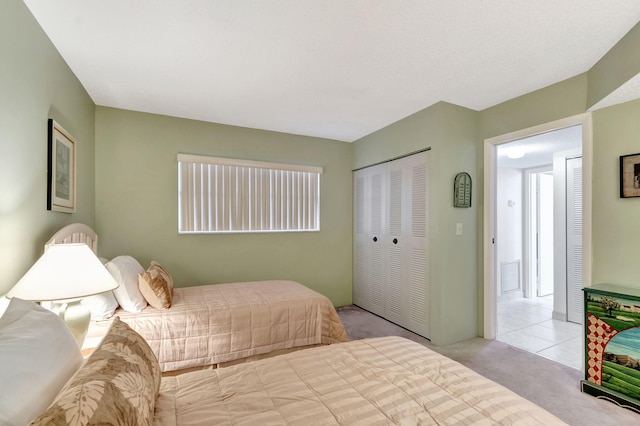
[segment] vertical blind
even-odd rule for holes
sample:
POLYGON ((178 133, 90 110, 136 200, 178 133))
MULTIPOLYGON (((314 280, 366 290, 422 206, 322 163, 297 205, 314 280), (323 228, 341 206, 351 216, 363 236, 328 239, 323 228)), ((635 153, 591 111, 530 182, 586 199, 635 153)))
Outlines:
POLYGON ((178 154, 178 209, 179 233, 269 232, 280 231, 318 231, 320 226, 320 181, 321 167, 293 165, 194 155, 178 154))

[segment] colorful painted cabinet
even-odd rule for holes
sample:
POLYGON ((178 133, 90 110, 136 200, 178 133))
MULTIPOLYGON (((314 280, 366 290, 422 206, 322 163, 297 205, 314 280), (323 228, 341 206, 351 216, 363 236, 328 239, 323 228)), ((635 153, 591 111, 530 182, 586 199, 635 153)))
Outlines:
POLYGON ((622 406, 640 412, 640 288, 631 288, 610 284, 600 284, 584 289, 585 334, 585 380, 581 381, 581 388, 583 392, 612 401, 622 406))

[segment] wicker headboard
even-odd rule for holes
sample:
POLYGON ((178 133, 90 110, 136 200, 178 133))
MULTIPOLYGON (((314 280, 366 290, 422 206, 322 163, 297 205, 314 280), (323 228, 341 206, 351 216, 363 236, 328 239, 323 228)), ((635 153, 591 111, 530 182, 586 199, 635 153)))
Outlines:
POLYGON ((84 243, 88 245, 97 256, 98 242, 98 237, 94 230, 85 224, 79 223, 75 223, 63 227, 52 236, 45 244, 45 251, 52 245, 57 244, 84 243))

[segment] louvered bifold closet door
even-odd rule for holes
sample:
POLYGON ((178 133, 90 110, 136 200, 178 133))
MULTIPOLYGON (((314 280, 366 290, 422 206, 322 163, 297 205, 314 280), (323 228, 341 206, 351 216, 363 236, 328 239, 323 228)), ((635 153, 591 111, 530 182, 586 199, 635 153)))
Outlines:
POLYGON ((384 243, 388 258, 387 279, 387 295, 385 309, 385 318, 397 324, 404 326, 403 316, 404 308, 408 302, 406 293, 403 289, 403 284, 406 280, 406 270, 403 259, 406 241, 403 237, 403 224, 406 214, 403 207, 407 195, 405 189, 407 172, 403 168, 405 160, 401 159, 388 163, 388 177, 387 181, 389 198, 386 204, 387 212, 387 231, 384 237, 384 243))
POLYGON ((383 245, 384 212, 384 205, 385 193, 384 189, 385 165, 379 165, 354 172, 354 222, 353 281, 353 303, 378 315, 384 316, 386 280, 386 270, 385 253, 383 245))
POLYGON ((430 278, 428 237, 429 209, 429 185, 428 166, 429 152, 424 152, 354 172, 354 258, 353 297, 355 304, 425 337, 429 337, 430 299, 430 278))
POLYGON ((385 174, 385 169, 384 165, 369 168, 370 195, 368 209, 370 228, 370 237, 368 243, 370 247, 369 254, 368 282, 369 286, 369 310, 377 315, 384 316, 386 297, 386 279, 387 263, 385 258, 384 239, 384 227, 385 213, 384 204, 386 195, 384 190, 385 174))
POLYGON ((428 169, 427 164, 429 152, 424 152, 387 163, 387 180, 386 225, 385 240, 387 269, 385 311, 385 318, 423 336, 429 336, 430 292, 428 242, 428 169))
POLYGON ((567 285, 567 320, 572 322, 579 323, 583 323, 584 301, 583 303, 582 256, 582 157, 566 159, 566 169, 567 181, 566 185, 567 209, 567 285))
POLYGON ((407 202, 410 207, 407 211, 406 244, 406 270, 408 274, 405 288, 408 292, 408 301, 404 326, 418 334, 426 337, 430 337, 430 321, 431 291, 430 268, 429 241, 429 165, 430 151, 407 158, 409 162, 407 167, 410 175, 410 181, 407 185, 410 190, 407 202))

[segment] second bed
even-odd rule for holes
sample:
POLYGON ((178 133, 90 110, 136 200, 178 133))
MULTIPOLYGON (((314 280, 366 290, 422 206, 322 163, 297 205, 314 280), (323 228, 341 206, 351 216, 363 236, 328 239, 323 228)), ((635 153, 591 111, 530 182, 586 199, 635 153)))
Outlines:
MULTIPOLYGON (((347 333, 331 301, 325 296, 297 282, 286 280, 269 280, 172 288, 170 307, 161 309, 149 305, 137 312, 129 312, 121 307, 117 308, 112 318, 117 316, 145 338, 158 358, 161 369, 164 373, 216 366, 222 366, 310 347, 348 341, 347 333)), ((45 244, 45 248, 53 244, 76 243, 85 243, 97 253, 98 236, 91 228, 83 224, 72 224, 61 229, 45 244)), ((130 265, 138 262, 128 256, 129 260, 119 263, 120 269, 115 269, 121 287, 137 287, 139 272, 130 265)), ((95 346, 108 330, 111 320, 91 321, 85 347, 95 346)), ((107 267, 114 275, 114 269, 107 263, 107 267)))

